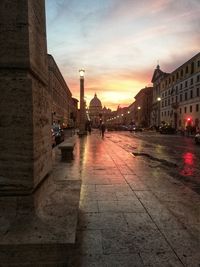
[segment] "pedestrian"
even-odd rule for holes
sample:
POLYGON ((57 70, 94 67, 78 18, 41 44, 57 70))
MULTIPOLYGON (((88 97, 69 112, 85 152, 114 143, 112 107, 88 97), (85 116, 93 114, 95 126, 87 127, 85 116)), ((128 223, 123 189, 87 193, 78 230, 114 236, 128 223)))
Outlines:
POLYGON ((88 131, 89 135, 91 135, 92 127, 91 129, 91 124, 89 122, 88 127, 88 131))
POLYGON ((102 139, 104 139, 104 135, 106 128, 104 122, 102 122, 101 125, 101 135, 102 139))

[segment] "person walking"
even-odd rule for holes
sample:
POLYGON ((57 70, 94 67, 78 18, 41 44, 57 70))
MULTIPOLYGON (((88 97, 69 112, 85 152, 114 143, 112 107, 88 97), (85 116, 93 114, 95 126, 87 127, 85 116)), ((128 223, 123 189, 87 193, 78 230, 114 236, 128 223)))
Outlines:
POLYGON ((88 127, 88 131, 89 135, 91 135, 92 127, 91 129, 91 124, 89 122, 88 127))
POLYGON ((106 128, 104 122, 102 122, 101 127, 101 136, 103 140, 104 138, 104 136, 106 128))

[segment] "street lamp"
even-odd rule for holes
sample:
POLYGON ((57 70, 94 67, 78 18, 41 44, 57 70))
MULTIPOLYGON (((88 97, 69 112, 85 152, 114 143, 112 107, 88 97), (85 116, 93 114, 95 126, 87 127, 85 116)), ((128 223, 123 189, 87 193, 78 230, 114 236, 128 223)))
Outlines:
POLYGON ((85 135, 86 134, 85 125, 85 108, 84 91, 84 77, 85 71, 84 69, 80 69, 79 71, 80 77, 80 117, 79 132, 79 136, 85 135))
POLYGON ((157 105, 158 103, 157 112, 157 121, 158 125, 157 125, 159 128, 160 124, 160 105, 161 97, 157 97, 157 105))
POLYGON ((140 112, 139 112, 141 109, 141 107, 139 106, 137 107, 138 111, 138 126, 140 125, 140 112))

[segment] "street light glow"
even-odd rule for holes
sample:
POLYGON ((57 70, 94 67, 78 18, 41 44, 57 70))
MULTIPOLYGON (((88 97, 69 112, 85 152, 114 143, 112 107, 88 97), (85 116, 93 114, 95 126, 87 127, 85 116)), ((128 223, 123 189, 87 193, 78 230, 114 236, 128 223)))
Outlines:
POLYGON ((140 108, 142 107, 138 106, 138 110, 142 109, 140 108))
POLYGON ((85 70, 84 69, 80 69, 79 72, 81 78, 84 78, 85 70))
POLYGON ((158 96, 157 101, 161 101, 161 97, 159 97, 158 96))

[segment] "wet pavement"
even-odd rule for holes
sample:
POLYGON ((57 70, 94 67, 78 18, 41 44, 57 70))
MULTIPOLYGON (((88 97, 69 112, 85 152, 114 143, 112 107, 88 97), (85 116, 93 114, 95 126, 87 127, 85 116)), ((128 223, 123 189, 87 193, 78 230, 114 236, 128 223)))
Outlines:
POLYGON ((183 183, 188 187, 196 192, 200 195, 200 146, 195 144, 194 138, 184 136, 176 135, 162 135, 158 133, 154 132, 145 131, 141 133, 120 132, 116 133, 108 133, 111 140, 129 152, 134 154, 136 157, 140 157, 147 158, 150 166, 163 168, 165 172, 166 172, 177 180, 181 181, 183 183))
POLYGON ((161 267, 170 266, 183 266, 200 267, 200 196, 182 183, 176 180, 161 168, 148 163, 152 159, 141 157, 136 157, 128 150, 119 145, 115 140, 111 134, 107 134, 102 141, 98 131, 93 131, 92 134, 77 140, 77 146, 79 150, 75 156, 80 159, 79 172, 82 180, 81 193, 79 207, 79 218, 76 245, 71 254, 69 262, 67 266, 81 266, 85 267, 94 266, 102 267, 107 266, 157 266, 161 267))

